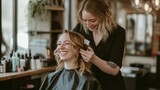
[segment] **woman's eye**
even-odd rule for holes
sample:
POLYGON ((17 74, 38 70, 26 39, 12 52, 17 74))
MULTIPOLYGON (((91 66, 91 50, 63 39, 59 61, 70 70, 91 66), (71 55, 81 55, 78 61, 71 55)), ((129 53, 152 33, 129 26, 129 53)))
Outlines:
POLYGON ((97 20, 91 20, 91 22, 95 22, 97 20))
POLYGON ((83 22, 87 22, 87 20, 83 20, 83 22))
POLYGON ((57 43, 57 46, 61 45, 61 43, 57 43))
POLYGON ((67 45, 71 45, 70 44, 69 42, 67 42, 63 44, 67 45))

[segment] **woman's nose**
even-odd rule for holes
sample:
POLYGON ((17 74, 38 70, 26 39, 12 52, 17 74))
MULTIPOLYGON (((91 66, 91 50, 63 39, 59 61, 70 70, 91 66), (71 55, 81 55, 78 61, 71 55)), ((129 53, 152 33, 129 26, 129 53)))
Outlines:
POLYGON ((57 47, 57 51, 58 51, 64 48, 63 45, 58 45, 57 47))
POLYGON ((64 44, 62 44, 58 47, 60 48, 64 48, 64 44))
POLYGON ((87 27, 91 26, 90 25, 90 22, 88 20, 86 23, 87 27))

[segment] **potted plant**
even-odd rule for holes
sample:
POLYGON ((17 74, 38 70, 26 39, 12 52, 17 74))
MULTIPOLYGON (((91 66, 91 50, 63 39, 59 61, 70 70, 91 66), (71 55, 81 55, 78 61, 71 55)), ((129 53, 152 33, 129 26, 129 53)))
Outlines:
POLYGON ((45 13, 46 15, 45 5, 49 4, 50 2, 50 0, 29 0, 29 1, 27 9, 28 11, 27 16, 29 23, 31 20, 32 19, 33 19, 37 17, 39 17, 42 21, 44 18, 45 13))
POLYGON ((28 10, 27 15, 28 24, 30 24, 30 28, 34 28, 32 29, 31 30, 32 34, 30 34, 36 36, 37 34, 36 30, 37 32, 37 22, 38 24, 37 19, 39 21, 40 20, 44 21, 42 20, 46 19, 45 15, 46 15, 45 5, 48 5, 50 2, 50 0, 29 0, 27 10, 28 10), (32 32, 33 29, 34 32, 32 32))

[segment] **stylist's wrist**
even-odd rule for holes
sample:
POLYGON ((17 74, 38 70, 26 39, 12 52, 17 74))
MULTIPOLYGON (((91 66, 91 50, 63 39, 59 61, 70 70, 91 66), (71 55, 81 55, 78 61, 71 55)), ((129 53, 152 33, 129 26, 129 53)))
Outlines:
POLYGON ((93 63, 93 65, 96 61, 97 56, 94 54, 93 54, 91 59, 91 63, 93 63))

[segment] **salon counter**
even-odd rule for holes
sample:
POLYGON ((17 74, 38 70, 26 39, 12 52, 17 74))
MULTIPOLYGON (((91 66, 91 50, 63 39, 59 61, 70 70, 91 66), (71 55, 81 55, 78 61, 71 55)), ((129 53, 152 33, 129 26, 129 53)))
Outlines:
POLYGON ((21 72, 16 72, 4 73, 0 73, 0 81, 3 81, 13 79, 24 77, 34 75, 43 73, 48 72, 55 70, 56 66, 53 66, 49 67, 45 67, 41 69, 34 70, 30 70, 21 72))
POLYGON ((41 69, 31 70, 20 72, 14 72, 0 73, 0 90, 26 90, 21 88, 27 87, 25 86, 29 84, 35 85, 33 86, 36 87, 32 90, 38 90, 39 87, 42 81, 42 77, 40 77, 44 75, 42 74, 46 74, 55 70, 56 66, 52 66, 48 67, 44 67, 41 69))

